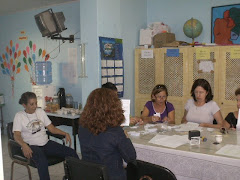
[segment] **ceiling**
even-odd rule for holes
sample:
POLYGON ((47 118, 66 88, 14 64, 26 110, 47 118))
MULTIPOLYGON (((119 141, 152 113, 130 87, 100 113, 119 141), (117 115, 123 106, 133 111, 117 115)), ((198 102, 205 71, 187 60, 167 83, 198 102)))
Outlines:
POLYGON ((78 1, 80 0, 0 0, 1 5, 0 6, 0 15, 4 15, 11 14, 18 12, 25 11, 29 10, 36 9, 49 6, 52 5, 60 4, 69 2, 78 1))

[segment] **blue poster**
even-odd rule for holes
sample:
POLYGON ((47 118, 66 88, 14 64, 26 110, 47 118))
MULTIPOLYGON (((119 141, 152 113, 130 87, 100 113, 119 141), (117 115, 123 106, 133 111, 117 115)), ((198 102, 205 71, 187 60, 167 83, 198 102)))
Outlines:
POLYGON ((122 39, 111 38, 103 37, 99 37, 100 50, 101 58, 101 83, 104 84, 108 82, 115 84, 118 90, 118 93, 119 97, 123 97, 124 93, 124 69, 123 56, 123 52, 122 39))

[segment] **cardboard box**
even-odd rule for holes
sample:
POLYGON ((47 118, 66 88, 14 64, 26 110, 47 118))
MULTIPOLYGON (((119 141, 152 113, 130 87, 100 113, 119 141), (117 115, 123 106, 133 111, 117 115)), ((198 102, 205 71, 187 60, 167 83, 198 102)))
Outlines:
POLYGON ((156 34, 153 38, 153 42, 154 48, 159 48, 164 46, 162 45, 166 43, 170 43, 174 41, 175 41, 175 34, 171 33, 159 33, 161 34, 156 34))

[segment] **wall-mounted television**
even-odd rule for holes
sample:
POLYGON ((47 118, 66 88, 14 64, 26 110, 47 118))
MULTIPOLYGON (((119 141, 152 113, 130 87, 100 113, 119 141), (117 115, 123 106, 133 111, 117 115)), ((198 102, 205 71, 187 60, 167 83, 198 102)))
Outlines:
POLYGON ((48 10, 42 12, 34 16, 35 17, 35 21, 43 37, 48 36, 46 37, 51 37, 57 35, 63 31, 67 29, 64 25, 65 19, 63 12, 59 12, 53 13, 52 9, 48 9, 48 10))

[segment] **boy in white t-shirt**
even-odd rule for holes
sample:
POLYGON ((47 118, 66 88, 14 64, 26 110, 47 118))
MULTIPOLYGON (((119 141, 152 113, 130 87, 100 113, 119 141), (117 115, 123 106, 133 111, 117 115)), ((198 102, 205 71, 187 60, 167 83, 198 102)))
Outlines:
POLYGON ((31 92, 26 92, 22 94, 22 95, 18 103, 24 106, 25 110, 21 111, 16 114, 14 119, 13 126, 14 139, 22 148, 23 153, 25 157, 30 158, 34 161, 37 167, 40 179, 41 180, 50 180, 50 176, 49 176, 47 156, 52 155, 62 157, 64 158, 69 156, 73 157, 78 158, 78 156, 75 151, 71 148, 65 146, 53 141, 49 140, 47 136, 45 126, 52 134, 57 134, 64 135, 66 139, 66 143, 69 143, 69 147, 71 144, 71 139, 69 134, 53 126, 51 122, 45 112, 41 108, 37 108, 37 99, 35 94, 31 92))

